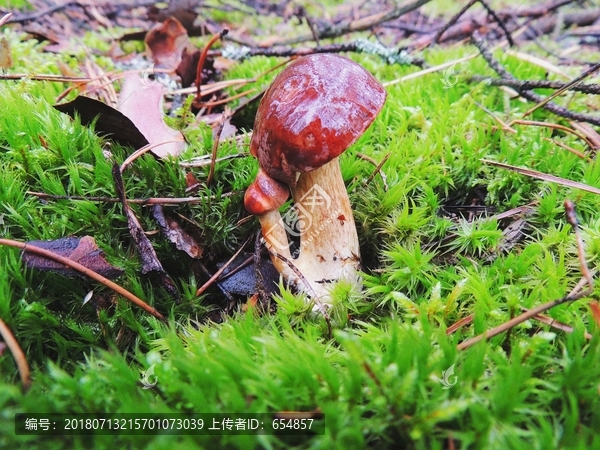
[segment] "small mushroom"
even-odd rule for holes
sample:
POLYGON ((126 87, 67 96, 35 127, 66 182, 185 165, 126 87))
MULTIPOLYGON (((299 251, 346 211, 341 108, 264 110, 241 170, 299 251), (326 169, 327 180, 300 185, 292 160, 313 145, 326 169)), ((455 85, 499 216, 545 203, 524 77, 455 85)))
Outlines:
POLYGON ((346 58, 331 54, 315 54, 302 57, 291 64, 279 74, 265 94, 258 108, 250 148, 251 153, 258 158, 262 173, 289 186, 295 206, 280 219, 268 218, 270 228, 265 226, 260 218, 262 231, 273 262, 288 283, 322 301, 327 302, 330 284, 343 278, 359 284, 360 255, 358 238, 350 204, 339 166, 338 157, 359 138, 375 119, 385 102, 386 92, 382 85, 360 65, 346 58), (286 233, 300 237, 299 256, 292 258, 286 233))

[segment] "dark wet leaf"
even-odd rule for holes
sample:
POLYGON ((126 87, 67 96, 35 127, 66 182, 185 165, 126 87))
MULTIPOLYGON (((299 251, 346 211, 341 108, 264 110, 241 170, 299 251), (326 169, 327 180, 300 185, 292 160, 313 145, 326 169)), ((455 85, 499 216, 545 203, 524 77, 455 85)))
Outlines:
POLYGON ((169 241, 175 244, 176 248, 185 252, 191 257, 196 259, 200 259, 203 253, 203 249, 195 239, 187 232, 183 229, 176 219, 165 213, 164 208, 160 205, 155 205, 153 208, 153 216, 159 224, 163 233, 169 241))
POLYGON ((149 143, 146 138, 128 117, 121 112, 100 101, 84 96, 78 96, 71 102, 55 105, 54 108, 72 117, 79 116, 82 124, 88 126, 96 120, 95 127, 96 132, 109 138, 123 145, 130 146, 136 149, 143 147, 149 143))
MULTIPOLYGON (((29 246, 39 247, 75 261, 109 279, 114 279, 123 274, 122 270, 115 267, 108 263, 104 257, 104 252, 98 248, 93 237, 89 236, 82 237, 70 237, 49 241, 31 241, 26 244, 29 246)), ((27 266, 33 269, 56 272, 68 276, 81 275, 78 271, 64 266, 64 265, 36 254, 29 253, 25 250, 22 257, 27 266)))
POLYGON ((160 278, 164 288, 168 292, 174 297, 178 299, 179 295, 174 284, 165 271, 150 241, 146 235, 138 219, 130 207, 126 200, 123 181, 119 165, 115 163, 112 169, 113 177, 118 198, 120 199, 124 212, 127 218, 128 226, 130 233, 142 260, 142 273, 145 274, 151 272, 155 272, 160 278))
POLYGON ((259 272, 258 274, 252 253, 241 253, 223 273, 217 281, 220 288, 231 293, 241 295, 251 295, 255 293, 262 287, 269 293, 277 292, 280 276, 269 258, 260 257, 258 268, 259 272), (262 278, 262 285, 258 277, 259 273, 262 278))

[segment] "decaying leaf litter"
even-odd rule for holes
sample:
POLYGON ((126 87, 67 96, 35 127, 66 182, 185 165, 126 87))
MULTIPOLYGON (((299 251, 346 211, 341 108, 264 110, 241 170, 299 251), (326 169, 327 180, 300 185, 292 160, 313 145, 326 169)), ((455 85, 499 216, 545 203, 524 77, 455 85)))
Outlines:
MULTIPOLYGON (((581 158, 594 158, 600 138, 591 125, 598 125, 598 118, 588 111, 572 111, 561 96, 540 95, 533 90, 541 88, 595 95, 598 86, 590 81, 598 67, 574 56, 593 39, 599 12, 592 8, 561 10, 573 6, 569 1, 551 2, 524 8, 505 7, 494 9, 485 2, 470 2, 454 18, 429 16, 421 10, 426 1, 417 1, 400 6, 385 7, 375 1, 350 12, 341 7, 335 17, 315 18, 291 4, 281 4, 274 12, 308 31, 292 39, 256 36, 232 24, 218 24, 192 13, 187 2, 172 2, 166 11, 149 11, 155 25, 133 12, 147 7, 132 7, 129 26, 135 24, 145 31, 119 36, 124 39, 144 39, 147 50, 146 57, 137 54, 131 58, 142 62, 142 67, 135 68, 114 44, 107 54, 117 62, 123 57, 122 69, 106 73, 90 59, 81 65, 78 72, 61 68, 68 92, 60 95, 56 108, 95 128, 103 137, 130 145, 136 152, 120 168, 114 178, 118 200, 122 204, 139 258, 150 258, 162 279, 162 285, 177 302, 177 289, 160 262, 138 219, 129 206, 133 201, 150 203, 152 199, 129 199, 119 178, 135 168, 135 159, 149 151, 159 158, 178 157, 185 149, 185 134, 166 125, 162 117, 180 107, 188 108, 198 121, 211 125, 213 142, 204 162, 213 175, 217 164, 228 164, 220 159, 220 144, 228 140, 239 143, 239 157, 248 158, 244 150, 244 128, 233 125, 234 119, 256 104, 261 94, 256 88, 245 89, 264 73, 257 73, 253 79, 219 80, 236 58, 252 58, 259 55, 290 57, 322 51, 367 53, 384 59, 389 65, 408 64, 417 67, 413 73, 385 82, 387 87, 436 72, 448 90, 462 77, 457 68, 466 58, 483 57, 498 77, 464 76, 469 84, 489 83, 486 89, 504 88, 506 95, 534 102, 524 115, 486 111, 498 123, 494 132, 515 134, 522 126, 541 126, 576 135, 586 146, 585 153, 577 151, 581 158), (579 76, 570 77, 555 65, 516 49, 550 32, 573 45, 564 49, 559 59, 582 67, 579 76), (492 55, 489 49, 501 49, 517 58, 539 66, 548 73, 563 77, 563 82, 515 79, 492 55), (465 58, 432 66, 426 62, 428 49, 441 45, 456 45, 461 42, 473 42, 477 51, 465 58), (188 36, 213 35, 214 47, 193 48, 188 36), (550 111, 556 123, 527 120, 539 107, 550 111), (338 36, 344 42, 321 44, 321 40, 338 36), (74 91, 79 91, 79 97, 66 102, 61 99, 74 91), (137 84, 125 98, 127 80, 137 84), (369 31, 368 37, 353 38, 353 32, 369 31), (158 152, 167 140, 173 150, 158 152), (247 90, 231 94, 231 86, 247 90), (196 95, 191 102, 185 98, 188 94, 196 95), (122 106, 132 100, 131 109, 122 106)), ((10 16, 5 22, 52 43, 46 51, 64 51, 81 31, 72 25, 82 23, 94 27, 111 25, 111 20, 119 21, 120 14, 112 12, 118 5, 68 5, 53 7, 41 14, 10 16), (86 17, 78 22, 74 17, 86 17)), ((218 264, 201 240, 185 245, 202 224, 180 213, 167 221, 155 209, 156 224, 171 241, 180 243, 191 258, 198 260, 199 276, 210 279, 218 264)), ((498 211, 487 205, 486 189, 476 185, 471 193, 459 192, 444 199, 443 204, 435 213, 454 221, 464 220, 476 227, 498 211)), ((498 252, 509 252, 529 235, 530 227, 523 207, 535 209, 535 205, 521 205, 511 213, 502 213, 500 231, 511 234, 511 241, 498 252), (519 222, 517 233, 510 225, 519 222)), ((218 283, 212 294, 228 297, 227 310, 237 301, 267 289, 276 279, 273 273, 248 275, 252 280, 248 292, 227 292, 226 283, 218 283)), ((592 280, 585 257, 585 242, 580 241, 578 251, 583 282, 575 292, 550 302, 554 305, 580 298, 593 297, 592 280)), ((595 186, 496 161, 490 163, 550 182, 595 192, 595 186)), ((544 311, 534 308, 508 322, 460 344, 459 349, 511 327, 544 311)), ((460 249, 459 235, 449 228, 448 235, 423 243, 430 248, 460 249)), ((189 171, 190 187, 199 185, 203 195, 211 195, 212 174, 200 181, 189 171)), ((269 260, 263 249, 258 247, 253 258, 248 253, 242 264, 260 266, 269 260)), ((380 159, 364 187, 368 187, 379 173, 385 182, 385 158, 380 159)), ((13 57, 4 57, 6 70, 0 78, 11 80, 29 76, 9 72, 13 57)), ((230 258, 233 253, 218 263, 223 274, 245 271, 220 265, 226 260, 237 263, 241 258, 230 258)), ((267 5, 243 5, 257 15, 267 13, 267 5)), ((154 199, 153 203, 173 205, 187 199, 154 199)), ((567 207, 568 222, 577 230, 572 207, 567 207)), ((368 263, 366 273, 378 274, 377 264, 368 263)), ((597 304, 592 301, 590 318, 597 321, 597 304)), ((38 193, 40 197, 52 202, 52 194, 38 193)), ((35 75, 34 79, 51 80, 53 76, 35 75)), ((72 196, 62 196, 63 200, 78 201, 72 196)), ((268 301, 269 295, 260 295, 262 301, 268 301)), ((113 156, 106 150, 109 161, 113 156)))

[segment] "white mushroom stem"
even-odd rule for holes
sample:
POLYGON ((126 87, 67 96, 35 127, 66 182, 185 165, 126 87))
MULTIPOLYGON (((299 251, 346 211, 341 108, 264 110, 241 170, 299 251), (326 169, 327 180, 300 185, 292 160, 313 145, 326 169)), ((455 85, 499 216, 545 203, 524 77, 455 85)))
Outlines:
POLYGON ((297 181, 296 187, 291 189, 297 215, 300 234, 300 254, 292 262, 305 279, 300 278, 294 273, 291 279, 297 287, 325 303, 330 302, 329 292, 331 284, 339 280, 347 280, 359 285, 360 252, 357 232, 350 203, 337 157, 318 169, 301 174, 297 181))
POLYGON ((289 282, 297 276, 291 266, 290 262, 292 258, 289 247, 289 243, 285 225, 279 210, 274 210, 258 216, 265 244, 270 254, 272 262, 277 271, 281 274, 286 282, 289 282))

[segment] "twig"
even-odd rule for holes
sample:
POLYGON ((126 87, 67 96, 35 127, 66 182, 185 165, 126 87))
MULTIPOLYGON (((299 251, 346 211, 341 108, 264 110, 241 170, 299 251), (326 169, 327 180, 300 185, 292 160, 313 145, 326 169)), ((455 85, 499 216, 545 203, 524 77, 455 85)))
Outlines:
POLYGON ((447 22, 442 28, 438 31, 432 41, 437 44, 442 36, 452 25, 456 23, 461 16, 479 0, 471 0, 464 6, 451 18, 447 22))
POLYGON ((204 48, 200 56, 197 68, 196 79, 195 84, 196 82, 197 92, 195 101, 197 101, 196 107, 202 107, 201 97, 202 73, 207 55, 208 51, 213 44, 218 40, 223 38, 229 31, 228 29, 224 28, 221 32, 214 35, 209 41, 204 48))
POLYGON ((158 311, 139 298, 122 287, 87 267, 77 262, 70 259, 54 253, 48 250, 17 241, 8 239, 0 239, 0 245, 4 245, 19 248, 26 252, 34 253, 72 268, 93 279, 103 284, 129 300, 146 311, 162 321, 167 321, 158 311))
MULTIPOLYGON (((503 79, 515 79, 512 75, 494 58, 477 31, 471 37, 472 42, 478 49, 481 55, 492 69, 503 79)), ((575 113, 561 106, 555 104, 551 102, 547 102, 542 107, 555 114, 568 119, 585 122, 600 126, 600 118, 586 114, 579 113, 575 113)), ((519 94, 526 99, 538 103, 545 101, 543 97, 529 90, 519 90, 519 94)))
POLYGON ((213 178, 215 169, 218 150, 221 135, 226 122, 230 119, 232 114, 230 109, 227 106, 221 117, 221 119, 215 132, 215 134, 211 156, 211 162, 208 177, 207 175, 206 185, 210 186, 213 178))
MULTIPOLYGON (((390 10, 354 20, 350 20, 335 24, 329 23, 322 25, 316 27, 316 32, 319 39, 336 37, 353 32, 368 30, 385 22, 393 20, 403 15, 417 9, 431 0, 415 0, 407 4, 399 5, 390 10)), ((312 32, 311 34, 276 42, 275 45, 290 45, 308 41, 314 39, 312 32)))
POLYGON ((548 89, 562 89, 567 87, 566 90, 584 93, 594 95, 600 95, 600 85, 596 84, 586 84, 568 85, 571 83, 565 83, 547 80, 529 80, 507 79, 502 79, 475 75, 467 78, 468 81, 477 82, 484 82, 494 86, 505 86, 513 88, 517 90, 548 89))
POLYGON ((10 13, 5 14, 1 19, 0 17, 0 26, 4 25, 9 20, 12 15, 12 13, 8 12, 10 13))
MULTIPOLYGON (((573 327, 570 326, 557 321, 551 317, 542 314, 538 314, 532 318, 537 320, 549 326, 560 330, 569 333, 573 333, 573 327)), ((584 337, 589 340, 592 339, 592 335, 586 331, 584 334, 584 337)), ((528 311, 528 309, 524 307, 520 307, 524 311, 528 311)))
POLYGON ((175 139, 169 140, 148 144, 144 146, 137 150, 129 156, 127 158, 120 166, 120 172, 123 173, 127 167, 129 165, 136 159, 148 152, 161 145, 169 143, 184 142, 184 139, 175 139))
POLYGON ((586 78, 588 77, 599 69, 600 69, 600 63, 598 63, 593 66, 571 81, 564 86, 545 98, 540 102, 531 108, 523 114, 523 117, 526 117, 532 113, 539 108, 542 107, 548 103, 553 99, 570 88, 577 85, 586 78))
POLYGON ((498 167, 513 171, 517 173, 544 181, 551 182, 564 186, 572 188, 579 189, 598 195, 600 195, 600 189, 581 183, 573 181, 552 175, 528 169, 484 159, 480 159, 481 162, 498 167))
POLYGON ((45 9, 35 12, 28 14, 24 14, 15 16, 11 19, 10 19, 5 23, 17 23, 31 21, 49 15, 71 6, 80 5, 80 1, 69 1, 62 4, 55 5, 45 9))
POLYGON ((357 156, 361 158, 370 162, 376 166, 374 170, 369 177, 364 183, 365 186, 369 185, 369 184, 378 173, 379 173, 382 179, 383 184, 386 191, 388 190, 387 179, 386 175, 381 171, 382 167, 391 155, 391 151, 390 153, 386 154, 380 163, 378 163, 373 159, 363 154, 357 153, 357 156))
MULTIPOLYGON (((256 47, 246 48, 242 55, 235 57, 243 59, 256 56, 279 57, 291 57, 304 56, 317 53, 342 53, 346 52, 363 53, 369 53, 365 47, 356 42, 347 42, 349 43, 318 45, 315 47, 283 47, 278 46, 273 48, 256 47)), ((219 49, 209 51, 208 56, 220 56, 227 55, 227 51, 219 49)), ((424 65, 424 60, 420 57, 410 55, 410 58, 413 64, 420 66, 424 65)))
POLYGON ((563 131, 572 134, 585 142, 590 148, 595 149, 598 147, 585 136, 585 135, 578 131, 563 125, 547 122, 515 119, 510 122, 510 125, 518 124, 519 125, 526 125, 535 126, 546 127, 563 131))
POLYGON ((23 391, 27 392, 31 385, 30 369, 25 355, 19 344, 13 334, 4 321, 0 317, 0 334, 10 350, 17 365, 17 366, 21 380, 23 391))
POLYGON ((457 350, 464 350, 481 341, 486 340, 512 328, 521 323, 532 318, 541 313, 561 304, 583 298, 592 293, 592 289, 589 289, 584 292, 573 296, 569 295, 557 300, 551 301, 543 304, 537 307, 527 311, 500 325, 479 335, 464 341, 457 346, 457 350))
POLYGON ((510 33, 506 27, 504 23, 491 7, 483 0, 471 0, 454 16, 448 21, 446 25, 437 32, 433 40, 434 43, 439 43, 441 37, 452 25, 456 23, 461 16, 472 6, 476 3, 479 2, 487 12, 500 27, 503 31, 510 46, 514 46, 514 42, 510 33))
POLYGON ((570 200, 566 199, 564 203, 565 213, 568 222, 572 227, 576 236, 578 252, 578 256, 579 258, 581 271, 587 281, 588 286, 593 287, 593 279, 585 260, 585 254, 583 242, 579 229, 578 222, 576 215, 574 203, 570 200))
MULTIPOLYGON (((126 199, 126 203, 139 204, 143 206, 148 205, 153 205, 192 204, 201 203, 205 201, 225 197, 229 197, 242 193, 240 192, 231 192, 227 193, 224 193, 218 196, 214 195, 203 197, 164 198, 130 199, 126 199)), ((63 196, 31 191, 27 191, 26 193, 43 199, 60 200, 85 201, 91 201, 113 203, 121 203, 121 199, 109 197, 97 197, 75 196, 63 196)))

